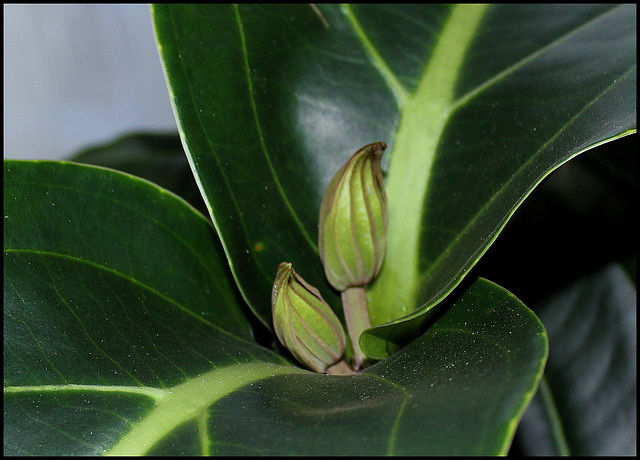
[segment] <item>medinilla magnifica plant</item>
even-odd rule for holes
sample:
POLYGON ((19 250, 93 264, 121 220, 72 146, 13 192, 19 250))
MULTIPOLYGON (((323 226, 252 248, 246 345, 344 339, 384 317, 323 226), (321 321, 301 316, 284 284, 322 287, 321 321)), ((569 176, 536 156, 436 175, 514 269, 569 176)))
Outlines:
MULTIPOLYGON (((557 428, 572 406, 553 399, 559 374, 583 375, 564 364, 542 379, 549 351, 547 332, 537 316, 510 291, 472 271, 523 203, 552 172, 582 152, 636 132, 635 5, 165 5, 152 6, 156 37, 181 138, 133 136, 81 154, 71 162, 5 160, 4 185, 4 352, 5 454, 48 455, 333 455, 506 455, 525 411, 539 386, 551 447, 565 454, 589 436, 557 428)), ((609 302, 581 302, 587 295, 548 303, 549 337, 562 343, 566 325, 552 320, 571 305, 613 305, 609 302)), ((626 337, 628 330, 599 320, 602 329, 626 337)), ((568 395, 594 386, 565 383, 568 395)), ((591 320, 576 306, 582 324, 591 320)))

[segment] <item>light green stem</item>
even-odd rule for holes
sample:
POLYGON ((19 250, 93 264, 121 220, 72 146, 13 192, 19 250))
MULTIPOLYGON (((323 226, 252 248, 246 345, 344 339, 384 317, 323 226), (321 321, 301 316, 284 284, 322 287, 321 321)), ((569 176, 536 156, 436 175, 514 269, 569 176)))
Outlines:
POLYGON ((350 287, 341 293, 343 308, 347 327, 352 344, 354 356, 354 361, 353 366, 355 370, 359 370, 366 357, 362 351, 359 344, 359 339, 362 332, 371 326, 370 320, 367 308, 367 302, 365 292, 365 288, 360 285, 355 287, 350 287))
POLYGON ((339 362, 327 368, 327 374, 332 375, 353 375, 354 371, 344 360, 340 360, 339 362))

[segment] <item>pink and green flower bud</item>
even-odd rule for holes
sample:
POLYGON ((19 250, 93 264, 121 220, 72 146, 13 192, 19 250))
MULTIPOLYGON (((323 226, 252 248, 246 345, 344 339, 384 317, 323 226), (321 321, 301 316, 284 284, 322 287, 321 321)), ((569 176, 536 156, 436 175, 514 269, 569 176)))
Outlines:
POLYGON ((323 373, 330 367, 342 359, 345 349, 346 339, 344 330, 339 320, 328 304, 323 299, 318 290, 304 281, 293 269, 291 263, 280 263, 272 290, 272 308, 274 329, 279 340, 300 362, 316 372, 323 373))
POLYGON ((321 204, 319 227, 319 247, 320 255, 328 281, 339 291, 343 291, 352 286, 363 286, 370 282, 378 273, 383 261, 386 243, 387 205, 381 166, 381 157, 387 145, 383 142, 376 142, 360 149, 351 158, 335 175, 328 186, 321 204))

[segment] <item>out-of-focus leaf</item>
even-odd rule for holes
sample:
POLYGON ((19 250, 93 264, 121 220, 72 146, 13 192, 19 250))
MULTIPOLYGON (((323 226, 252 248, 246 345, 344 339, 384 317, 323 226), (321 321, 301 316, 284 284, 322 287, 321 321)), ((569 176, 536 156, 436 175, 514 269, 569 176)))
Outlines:
POLYGON ((630 279, 619 266, 612 265, 578 282, 540 305, 537 310, 549 334, 550 354, 543 385, 524 416, 518 432, 518 446, 522 455, 552 455, 565 454, 585 456, 603 456, 636 455, 637 421, 637 391, 636 291, 630 279))
POLYGON ((69 161, 115 169, 146 179, 177 194, 202 212, 206 213, 206 209, 189 165, 178 134, 166 134, 134 133, 123 136, 108 143, 88 148, 71 157, 69 161))
POLYGON ((613 262, 622 261, 631 271, 631 279, 635 280, 634 272, 638 227, 636 220, 637 191, 633 185, 634 159, 637 155, 636 135, 597 147, 568 162, 550 176, 532 193, 518 210, 498 239, 474 269, 473 275, 488 278, 500 285, 507 286, 527 305, 533 308, 559 291, 613 262), (603 159, 607 159, 608 167, 602 166, 603 159))

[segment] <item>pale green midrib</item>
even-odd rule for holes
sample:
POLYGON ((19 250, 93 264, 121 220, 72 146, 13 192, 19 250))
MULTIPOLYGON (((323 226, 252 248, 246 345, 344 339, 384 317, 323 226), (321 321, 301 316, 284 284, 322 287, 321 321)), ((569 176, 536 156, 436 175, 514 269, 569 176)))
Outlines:
POLYGON ((197 418, 197 422, 200 446, 200 451, 202 456, 211 456, 211 447, 212 443, 208 433, 209 419, 210 411, 203 411, 197 418))
POLYGON ((381 75, 392 92, 399 107, 403 107, 410 98, 409 94, 386 63, 368 37, 358 20, 350 4, 343 4, 342 8, 351 24, 356 35, 361 42, 365 50, 369 53, 372 63, 381 75))
POLYGON ((193 419, 197 419, 200 444, 203 453, 207 453, 211 447, 211 442, 207 435, 207 426, 208 408, 218 400, 242 387, 262 379, 279 375, 309 373, 309 371, 287 366, 265 363, 250 363, 233 365, 214 370, 191 379, 174 387, 166 389, 142 386, 127 386, 84 384, 38 385, 24 386, 10 386, 4 388, 4 394, 34 393, 39 394, 51 393, 56 394, 73 392, 78 393, 114 393, 139 395, 151 398, 155 405, 146 416, 134 424, 105 455, 143 455, 181 424, 193 419))
POLYGON ((313 251, 319 255, 317 244, 309 234, 305 226, 296 212, 287 196, 269 156, 267 146, 266 146, 259 116, 256 102, 254 98, 254 92, 250 69, 248 52, 246 44, 244 28, 237 4, 234 4, 234 11, 240 37, 243 61, 245 69, 249 98, 262 153, 268 166, 279 193, 286 207, 299 228, 303 236, 313 251))
POLYGON ((110 393, 135 394, 145 396, 150 398, 157 402, 163 399, 169 390, 157 388, 141 386, 127 386, 107 385, 85 384, 55 384, 53 385, 38 385, 12 386, 4 387, 4 394, 35 393, 39 394, 52 393, 63 393, 74 392, 87 393, 91 392, 96 393, 110 393))
MULTIPOLYGON (((202 418, 207 413, 210 406, 222 398, 242 387, 249 385, 259 380, 279 375, 310 372, 298 368, 262 363, 251 363, 234 365, 211 371, 170 389, 164 391, 161 399, 157 400, 154 408, 143 418, 132 425, 130 430, 110 449, 104 455, 144 455, 159 442, 179 426, 186 422, 195 418, 199 420, 198 427, 203 429, 202 418)), ((199 433, 201 446, 207 445, 208 450, 211 442, 205 433, 199 433)))
MULTIPOLYGON (((537 151, 529 160, 519 167, 493 196, 483 206, 458 234, 453 238, 445 250, 441 251, 439 256, 430 265, 428 270, 419 274, 419 285, 423 285, 437 269, 460 239, 476 222, 479 217, 492 205, 497 197, 501 195, 508 186, 515 182, 537 156, 536 155, 542 151, 573 124, 597 101, 607 94, 630 75, 637 68, 634 64, 630 69, 623 74, 578 112, 547 141, 537 151)), ((422 307, 428 308, 436 304, 457 286, 462 279, 461 274, 469 270, 473 260, 479 259, 488 249, 515 212, 529 195, 532 190, 555 170, 578 155, 603 144, 636 132, 634 128, 612 137, 603 140, 578 151, 559 164, 555 165, 544 173, 520 198, 499 226, 494 229, 486 243, 475 252, 469 255, 468 259, 461 267, 456 276, 451 278, 457 282, 443 286, 441 290, 433 295, 422 307)), ((474 91, 457 100, 451 108, 455 110, 460 107, 462 102, 465 102, 479 91, 474 91)), ((503 77, 505 73, 509 73, 521 66, 517 65, 500 74, 503 77)), ((407 313, 413 317, 424 313, 416 311, 407 313)), ((494 83, 502 78, 497 77, 488 81, 494 83)), ((486 88, 488 84, 483 84, 481 88, 486 88)), ((535 58, 541 53, 534 53, 535 58)))
POLYGON ((382 271, 370 290, 369 307, 373 325, 390 321, 413 311, 419 282, 418 263, 421 222, 430 181, 430 175, 438 145, 454 104, 454 92, 459 70, 488 6, 484 5, 455 5, 431 54, 430 59, 414 93, 402 108, 399 126, 394 141, 386 184, 389 214, 386 255, 382 271))

